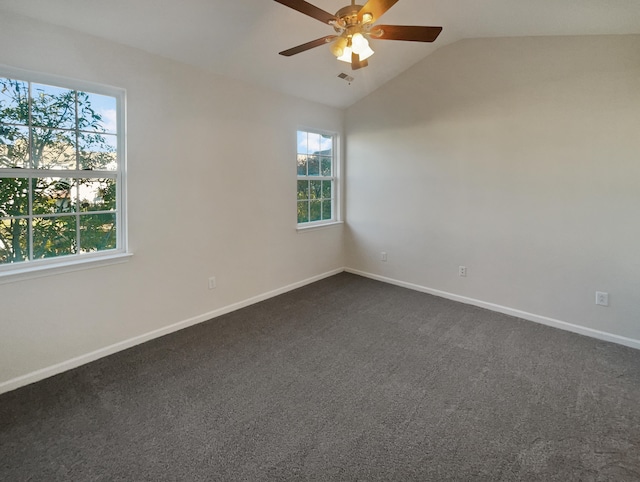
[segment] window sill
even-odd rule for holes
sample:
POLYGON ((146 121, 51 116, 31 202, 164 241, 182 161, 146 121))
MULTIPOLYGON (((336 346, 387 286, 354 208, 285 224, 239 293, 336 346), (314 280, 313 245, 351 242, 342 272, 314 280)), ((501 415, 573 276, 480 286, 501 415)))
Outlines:
POLYGON ((55 263, 36 266, 31 266, 4 272, 0 272, 0 284, 4 284, 43 277, 65 273, 96 268, 104 266, 118 264, 126 262, 134 254, 130 253, 118 253, 112 255, 62 261, 55 263))
POLYGON ((335 227, 343 225, 345 223, 342 221, 335 221, 331 222, 317 224, 305 225, 298 225, 295 230, 299 233, 303 233, 317 230, 319 229, 335 227))

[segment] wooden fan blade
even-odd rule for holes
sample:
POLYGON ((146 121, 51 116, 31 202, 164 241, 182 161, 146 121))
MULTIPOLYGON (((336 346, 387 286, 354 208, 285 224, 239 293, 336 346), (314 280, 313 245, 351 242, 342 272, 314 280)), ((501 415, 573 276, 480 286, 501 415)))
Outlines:
POLYGON ((324 23, 330 24, 332 22, 338 20, 335 16, 303 0, 274 0, 277 2, 318 20, 324 23))
POLYGON ((362 21, 365 13, 369 13, 373 16, 372 21, 375 21, 381 16, 389 9, 400 0, 369 0, 361 9, 358 13, 358 20, 362 21))
POLYGON ((305 51, 325 44, 329 43, 338 36, 334 35, 330 35, 306 43, 292 48, 281 52, 278 54, 285 56, 291 56, 305 51))
POLYGON ((367 59, 360 61, 359 56, 358 54, 352 52, 352 60, 351 64, 352 70, 357 70, 364 67, 368 66, 368 61, 367 59))
POLYGON ((370 34, 373 39, 378 39, 412 41, 425 42, 434 42, 442 31, 442 27, 410 26, 388 25, 378 25, 373 28, 370 34))

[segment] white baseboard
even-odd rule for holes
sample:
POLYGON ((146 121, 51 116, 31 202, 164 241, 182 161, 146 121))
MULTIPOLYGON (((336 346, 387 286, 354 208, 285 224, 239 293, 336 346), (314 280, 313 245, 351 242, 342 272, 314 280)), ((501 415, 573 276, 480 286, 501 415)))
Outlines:
POLYGON ((345 271, 350 273, 413 290, 472 305, 519 318, 583 335, 597 339, 622 345, 640 350, 640 340, 633 339, 569 323, 507 307, 434 289, 350 268, 339 268, 256 296, 177 323, 140 335, 42 369, 0 383, 0 394, 4 393, 41 380, 151 340, 206 321, 282 294, 345 271))
POLYGON ((430 288, 419 285, 349 268, 345 268, 346 272, 421 292, 487 309, 493 311, 549 326, 583 335, 600 340, 614 343, 637 349, 640 349, 640 340, 625 337, 577 325, 555 319, 542 316, 507 307, 430 288))
POLYGON ((65 361, 0 383, 0 394, 4 393, 41 380, 118 352, 157 338, 212 319, 279 295, 334 275, 343 272, 344 268, 340 268, 264 293, 250 298, 180 322, 134 337, 65 361))

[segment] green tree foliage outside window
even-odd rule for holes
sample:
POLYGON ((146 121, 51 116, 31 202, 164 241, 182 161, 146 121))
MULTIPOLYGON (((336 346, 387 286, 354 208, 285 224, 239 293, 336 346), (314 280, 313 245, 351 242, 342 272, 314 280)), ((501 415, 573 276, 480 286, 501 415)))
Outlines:
POLYGON ((4 77, 0 77, 0 266, 55 257, 77 255, 117 249, 118 194, 117 101, 114 97, 4 77))

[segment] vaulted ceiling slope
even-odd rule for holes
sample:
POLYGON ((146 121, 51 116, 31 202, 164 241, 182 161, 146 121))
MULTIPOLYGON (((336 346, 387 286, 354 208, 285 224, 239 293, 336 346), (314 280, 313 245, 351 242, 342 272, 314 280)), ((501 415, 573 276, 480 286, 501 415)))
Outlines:
MULTIPOLYGON (((288 94, 337 107, 347 107, 376 89, 437 49, 462 39, 494 37, 629 34, 640 34, 640 0, 400 0, 382 18, 384 24, 444 26, 443 32, 433 44, 415 42, 371 41, 375 53, 367 68, 352 72, 348 64, 335 60, 328 47, 322 46, 289 58, 278 55, 279 51, 334 33, 331 27, 271 0, 110 0, 0 0, 0 9, 77 30, 182 62, 208 69, 219 74, 257 84, 288 94), (342 71, 355 78, 351 84, 337 77, 342 71)), ((350 0, 312 0, 312 4, 332 13, 349 4, 350 0)))

